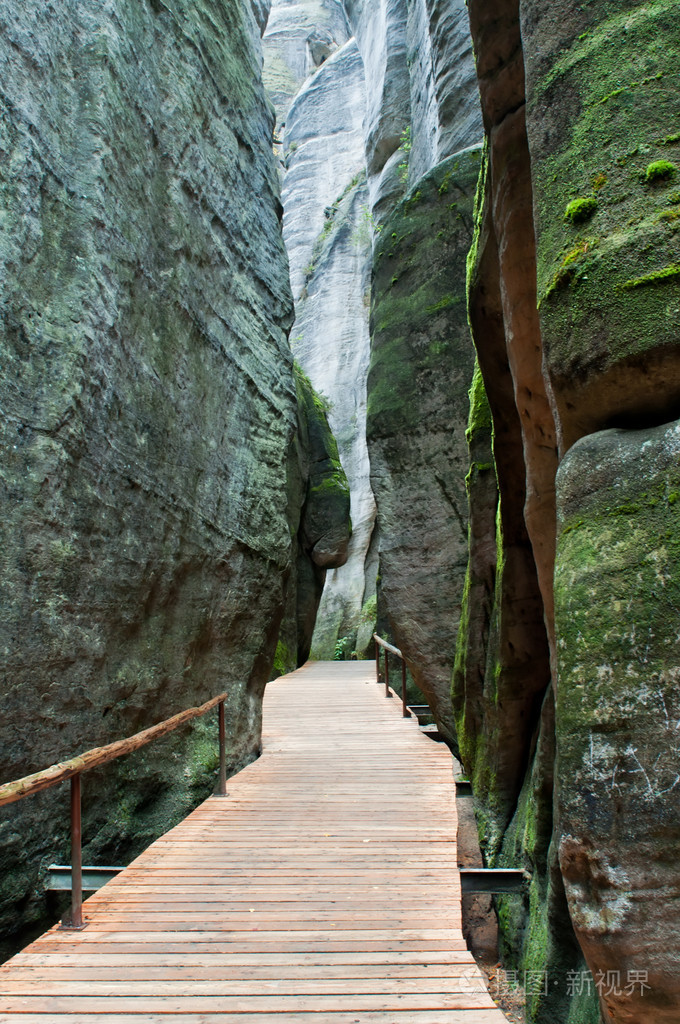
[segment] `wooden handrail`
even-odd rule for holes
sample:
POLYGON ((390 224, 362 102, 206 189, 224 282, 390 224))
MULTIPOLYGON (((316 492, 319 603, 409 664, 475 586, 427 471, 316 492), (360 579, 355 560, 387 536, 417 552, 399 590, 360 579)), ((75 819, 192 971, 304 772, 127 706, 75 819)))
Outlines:
POLYGON ((177 729, 184 724, 203 715, 218 706, 220 771, 218 794, 226 797, 226 764, 224 702, 228 693, 223 693, 200 706, 187 709, 164 721, 122 740, 89 750, 80 755, 36 773, 0 786, 0 806, 11 804, 69 779, 71 783, 70 816, 71 823, 72 895, 69 923, 62 921, 62 927, 79 930, 85 927, 82 912, 81 793, 81 774, 141 748, 150 742, 177 729))
POLYGON ((117 758, 140 748, 153 740, 173 731, 187 722, 201 716, 226 699, 228 694, 224 693, 200 706, 188 709, 154 726, 148 728, 127 738, 114 742, 102 747, 94 748, 64 762, 58 763, 38 772, 0 786, 0 806, 12 803, 71 778, 76 775, 93 768, 101 766, 117 758))
POLYGON ((374 632, 373 638, 379 645, 393 653, 401 659, 404 660, 404 657, 400 649, 399 649, 383 639, 374 632))
POLYGON ((390 697, 388 652, 395 654, 401 661, 401 689, 402 711, 403 717, 410 717, 410 713, 407 709, 406 682, 406 662, 401 650, 380 637, 376 632, 373 636, 376 646, 376 677, 378 682, 380 682, 380 648, 382 647, 385 651, 385 693, 386 697, 390 697))

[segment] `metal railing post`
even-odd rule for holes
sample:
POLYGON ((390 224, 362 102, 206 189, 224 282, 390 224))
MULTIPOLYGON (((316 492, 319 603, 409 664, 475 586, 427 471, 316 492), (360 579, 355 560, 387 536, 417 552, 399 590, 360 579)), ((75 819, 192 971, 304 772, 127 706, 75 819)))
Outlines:
POLYGON ((84 926, 82 912, 82 833, 81 810, 81 777, 79 773, 71 777, 70 796, 71 849, 71 918, 66 927, 81 930, 84 926))
POLYGON ((389 653, 387 649, 385 649, 385 697, 391 697, 389 686, 389 653))
POLYGON ((375 640, 376 674, 376 680, 378 684, 380 681, 380 646, 377 640, 375 640))
POLYGON ((218 796, 227 796, 226 783, 226 738, 224 701, 221 701, 218 705, 219 754, 220 762, 218 796))
POLYGON ((402 702, 402 713, 404 718, 410 717, 410 713, 407 709, 406 680, 406 664, 404 658, 401 659, 402 679, 402 686, 401 690, 402 702))

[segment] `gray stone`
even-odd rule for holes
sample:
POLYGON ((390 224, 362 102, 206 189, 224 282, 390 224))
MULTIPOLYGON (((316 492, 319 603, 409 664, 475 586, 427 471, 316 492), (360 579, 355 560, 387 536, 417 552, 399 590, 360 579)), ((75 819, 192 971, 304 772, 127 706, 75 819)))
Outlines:
POLYGON ((295 356, 317 390, 329 400, 328 420, 338 441, 340 459, 349 480, 353 531, 346 566, 329 571, 319 610, 312 650, 314 658, 332 658, 337 638, 356 633, 362 606, 373 591, 375 579, 367 581, 365 565, 375 516, 365 435, 366 379, 369 352, 368 301, 372 224, 365 182, 363 124, 365 98, 363 68, 355 41, 350 40, 324 63, 298 94, 288 113, 285 139, 287 170, 283 185, 284 233, 290 261, 291 280, 296 301, 296 319, 290 337, 295 356))
POLYGON ((368 435, 372 484, 378 508, 380 567, 379 608, 382 601, 394 642, 403 650, 415 681, 428 698, 441 731, 454 746, 456 741, 450 692, 456 639, 468 559, 468 524, 465 482, 468 457, 466 434, 474 359, 465 299, 466 255, 472 237, 473 205, 480 163, 479 147, 443 162, 421 179, 387 221, 377 241, 371 318, 372 347, 368 386, 368 435))
POLYGON ((680 421, 649 430, 606 430, 578 441, 564 458, 558 474, 558 546, 555 580, 555 617, 558 657, 556 716, 557 750, 557 842, 572 920, 592 973, 646 971, 649 989, 602 991, 602 1002, 611 1021, 669 1022, 676 1020, 680 994, 677 964, 680 957, 676 915, 677 851, 680 840, 680 651, 676 613, 680 602, 680 503, 680 421))
MULTIPOLYGON (((5 103, 0 133, 2 320, 0 515, 2 534, 2 709, 0 715, 1 780, 8 781, 102 743, 128 735, 227 689, 230 768, 252 759, 259 749, 260 700, 274 650, 292 552, 286 504, 286 462, 297 415, 287 335, 293 307, 278 217, 278 184, 271 149, 273 114, 260 82, 259 33, 249 3, 90 1, 67 4, 0 3, 0 65, 5 103)), ((216 765, 215 722, 208 722, 85 780, 85 856, 124 861, 212 788, 216 765)), ((22 901, 24 921, 42 910, 40 865, 67 855, 65 793, 53 790, 3 811, 0 849, 3 865, 3 930, 15 926, 11 908, 22 901)))

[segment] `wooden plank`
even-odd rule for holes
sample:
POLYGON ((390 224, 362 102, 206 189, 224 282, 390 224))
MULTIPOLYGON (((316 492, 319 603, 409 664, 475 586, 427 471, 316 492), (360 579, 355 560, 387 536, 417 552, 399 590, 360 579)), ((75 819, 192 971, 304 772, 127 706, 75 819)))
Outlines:
POLYGON ((455 843, 455 800, 450 753, 431 744, 370 681, 370 664, 311 665, 270 685, 266 695, 263 757, 228 782, 229 798, 207 800, 83 905, 87 928, 80 933, 52 929, 0 970, 0 1022, 8 1024, 155 1024, 357 1024, 501 1024, 505 1017, 496 1009, 460 932, 460 890, 455 843))
POLYGON ((145 1013, 188 1014, 254 1012, 272 1015, 306 1012, 323 1013, 327 1010, 360 1012, 374 1010, 415 1010, 493 1008, 493 1002, 485 990, 483 995, 476 993, 437 993, 360 995, 346 994, 325 997, 317 995, 313 996, 195 996, 177 997, 167 996, 139 997, 108 994, 100 997, 81 994, 73 997, 49 995, 0 997, 0 1013, 16 1010, 37 1013, 145 1013))
MULTIPOLYGON (((390 964, 389 978, 385 978, 385 964, 285 964, 285 978, 282 982, 282 965, 230 966, 227 973, 224 966, 188 965, 181 960, 167 966, 152 966, 126 965, 125 971, 128 981, 151 981, 155 979, 183 984, 188 980, 205 981, 215 980, 224 981, 227 976, 229 983, 260 981, 274 981, 277 985, 294 984, 298 993, 308 993, 316 983, 329 983, 334 979, 374 979, 380 986, 404 979, 472 978, 481 982, 477 967, 472 962, 428 964, 390 964)), ((119 964, 88 966, 79 961, 75 965, 69 957, 66 965, 60 967, 50 963, 49 977, 45 976, 39 965, 13 968, 8 982, 3 979, 0 967, 0 991, 7 995, 12 984, 28 981, 49 987, 55 981, 118 979, 119 964)))
MULTIPOLYGON (((415 978, 382 978, 366 979, 348 978, 311 980, 293 979, 258 979, 257 997, 277 996, 285 999, 310 996, 424 994, 429 998, 443 994, 451 995, 482 994, 488 1002, 488 992, 480 976, 439 977, 435 975, 415 978)), ((0 998, 19 995, 28 997, 43 996, 63 996, 76 997, 84 994, 89 997, 118 996, 121 988, 117 979, 76 979, 71 976, 67 979, 55 978, 51 975, 49 979, 19 977, 4 983, 0 998)), ((187 977, 176 979, 126 979, 126 997, 185 997, 187 977)), ((253 996, 253 980, 193 979, 191 981, 191 998, 202 996, 216 997, 253 996)))
MULTIPOLYGON (((228 1013, 205 1013, 200 1015, 181 1013, 175 1014, 138 1012, 134 1013, 79 1013, 74 1021, 74 1015, 50 1012, 48 1017, 41 1013, 19 1012, 8 1018, 11 1024, 48 1024, 76 1024, 112 1024, 271 1024, 278 1021, 282 1024, 338 1024, 357 1024, 356 1012, 334 1012, 324 1008, 322 1017, 318 1011, 307 1013, 228 1013)), ((362 1013, 359 1024, 501 1024, 506 1020, 498 1009, 448 1010, 440 1008, 434 1011, 392 1010, 362 1013)))

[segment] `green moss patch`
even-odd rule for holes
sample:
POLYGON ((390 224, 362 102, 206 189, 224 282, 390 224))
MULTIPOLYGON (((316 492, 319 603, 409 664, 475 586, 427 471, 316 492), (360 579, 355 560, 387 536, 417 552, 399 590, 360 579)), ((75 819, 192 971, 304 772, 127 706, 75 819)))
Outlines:
POLYGON ((654 183, 669 180, 675 176, 677 169, 675 165, 669 161, 665 160, 658 160, 649 164, 646 169, 645 176, 645 180, 649 183, 654 183))
POLYGON ((583 223, 591 219, 598 207, 598 200, 594 197, 583 197, 572 200, 567 206, 564 215, 564 221, 575 225, 583 223))
POLYGON ((621 287, 627 291, 638 288, 662 285, 667 283, 671 280, 675 280, 680 278, 680 264, 673 264, 657 271, 626 282, 621 287))
POLYGON ((677 307, 670 303, 662 285, 676 287, 673 273, 659 274, 659 268, 671 268, 678 263, 676 223, 665 211, 672 203, 669 186, 674 186, 679 162, 669 160, 669 146, 674 146, 680 114, 680 55, 671 42, 677 34, 677 6, 670 0, 655 0, 632 7, 600 4, 583 5, 579 15, 586 30, 557 53, 552 63, 526 55, 532 72, 539 74, 528 102, 527 119, 532 145, 532 171, 537 243, 537 281, 546 366, 557 388, 564 382, 606 372, 618 362, 677 343, 677 307), (575 251, 574 232, 586 223, 586 213, 597 225, 596 245, 582 252, 575 251), (568 196, 578 197, 565 206, 568 196))
POLYGON ((445 405, 440 394, 443 380, 458 382, 464 377, 466 390, 472 373, 473 350, 468 328, 465 295, 465 258, 472 234, 472 197, 479 169, 480 152, 476 150, 444 161, 421 178, 384 224, 382 236, 390 239, 389 248, 379 250, 374 256, 374 280, 371 319, 372 348, 368 382, 368 438, 386 437, 410 430, 435 430, 445 405), (455 188, 459 198, 454 211, 441 199, 447 190, 455 188))

